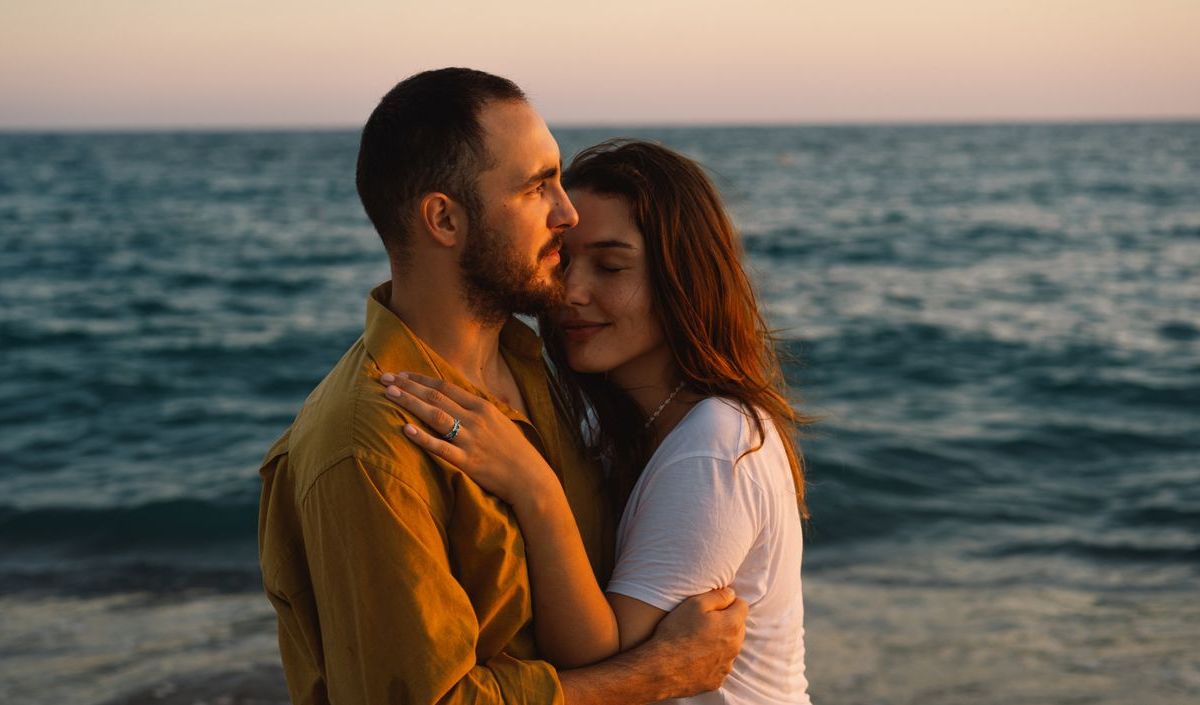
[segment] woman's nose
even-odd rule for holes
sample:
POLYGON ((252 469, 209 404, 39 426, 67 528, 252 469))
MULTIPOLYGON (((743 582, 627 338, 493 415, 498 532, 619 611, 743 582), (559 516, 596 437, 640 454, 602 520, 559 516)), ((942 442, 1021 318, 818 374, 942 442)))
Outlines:
POLYGON ((568 266, 563 276, 563 280, 565 291, 565 300, 568 305, 585 305, 590 302, 590 296, 585 278, 579 271, 578 267, 568 266))

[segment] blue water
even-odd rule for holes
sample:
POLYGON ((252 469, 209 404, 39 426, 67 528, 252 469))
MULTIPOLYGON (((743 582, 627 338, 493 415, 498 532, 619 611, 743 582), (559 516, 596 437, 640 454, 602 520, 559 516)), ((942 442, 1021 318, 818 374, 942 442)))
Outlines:
MULTIPOLYGON (((785 340, 789 376, 805 409, 824 418, 806 439, 813 522, 806 551, 811 682, 822 694, 821 641, 871 631, 838 606, 841 595, 887 612, 904 599, 916 624, 935 624, 946 607, 1004 588, 1039 599, 1090 600, 1065 622, 1087 639, 1138 644, 1138 612, 1165 594, 1182 596, 1162 609, 1200 635, 1200 609, 1180 612, 1200 588, 1200 123, 1160 124, 555 130, 565 156, 607 136, 634 135, 660 140, 704 162, 727 197, 769 318, 785 340), (1132 612, 1104 606, 1114 595, 1129 598, 1132 612)), ((259 459, 317 381, 361 331, 366 291, 387 276, 385 258, 354 193, 355 132, 294 133, 0 134, 0 595, 21 604, 132 593, 252 593, 258 589, 254 545, 259 459)), ((1160 663, 1160 703, 1200 695, 1200 674, 1164 636, 1122 656, 1103 652, 1094 673, 1071 663, 1063 689, 1102 702, 1104 670, 1160 663)), ((848 672, 826 679, 825 693, 852 698, 874 687, 848 672)), ((1000 622, 1045 621, 1037 606, 1014 599, 1000 622)), ((930 674, 914 679, 911 701, 943 702, 930 674)), ((1069 640, 1048 650, 1069 661, 1081 642, 1069 640)), ((999 656, 1008 642, 971 646, 999 656)), ((910 702, 889 689, 873 702, 910 702)))

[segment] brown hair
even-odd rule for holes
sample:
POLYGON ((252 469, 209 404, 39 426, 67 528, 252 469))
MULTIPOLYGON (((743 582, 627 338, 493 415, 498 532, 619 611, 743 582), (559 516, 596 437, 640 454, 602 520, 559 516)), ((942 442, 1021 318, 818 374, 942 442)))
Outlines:
POLYGON ((484 131, 478 119, 483 108, 489 101, 525 101, 523 91, 508 79, 468 68, 445 68, 418 73, 398 83, 381 100, 368 119, 362 131, 356 171, 356 186, 365 211, 380 236, 394 266, 402 263, 409 245, 407 208, 428 192, 441 191, 465 204, 473 225, 482 209, 476 190, 478 175, 490 166, 491 155, 487 154, 484 131))
MULTIPOLYGON (((807 518, 803 457, 792 436, 797 429, 815 420, 794 410, 787 397, 787 389, 775 347, 776 341, 759 310, 751 284, 741 264, 741 244, 714 186, 697 163, 658 144, 634 140, 611 140, 579 152, 563 175, 564 187, 623 199, 644 239, 653 303, 677 368, 690 392, 736 400, 751 409, 761 409, 772 419, 788 455, 801 516, 807 518)), ((649 455, 651 437, 644 427, 646 416, 625 393, 602 374, 578 374, 568 367, 561 335, 549 321, 543 321, 546 342, 568 410, 581 419, 594 412, 597 433, 586 444, 610 466, 616 512, 620 512, 649 455)), ((757 413, 752 414, 760 443, 753 450, 761 448, 767 434, 757 413)))

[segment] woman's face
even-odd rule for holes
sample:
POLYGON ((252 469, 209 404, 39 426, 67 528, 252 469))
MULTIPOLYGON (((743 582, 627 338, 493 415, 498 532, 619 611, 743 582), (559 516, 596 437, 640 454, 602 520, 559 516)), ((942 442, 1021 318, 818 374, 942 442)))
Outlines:
POLYGON ((579 224, 566 232, 562 250, 567 308, 555 319, 563 333, 568 364, 577 372, 592 373, 607 372, 616 383, 648 383, 647 377, 661 373, 670 359, 661 324, 651 305, 651 290, 643 236, 636 226, 629 208, 622 198, 602 195, 586 190, 572 190, 569 195, 579 215, 579 224))

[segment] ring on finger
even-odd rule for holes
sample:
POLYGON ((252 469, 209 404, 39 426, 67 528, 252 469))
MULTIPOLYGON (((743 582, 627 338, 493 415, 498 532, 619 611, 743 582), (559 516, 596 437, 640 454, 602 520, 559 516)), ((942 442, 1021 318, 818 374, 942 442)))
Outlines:
POLYGON ((461 429, 461 421, 457 418, 453 418, 453 424, 450 429, 446 433, 441 436, 444 441, 451 442, 457 437, 461 429))

